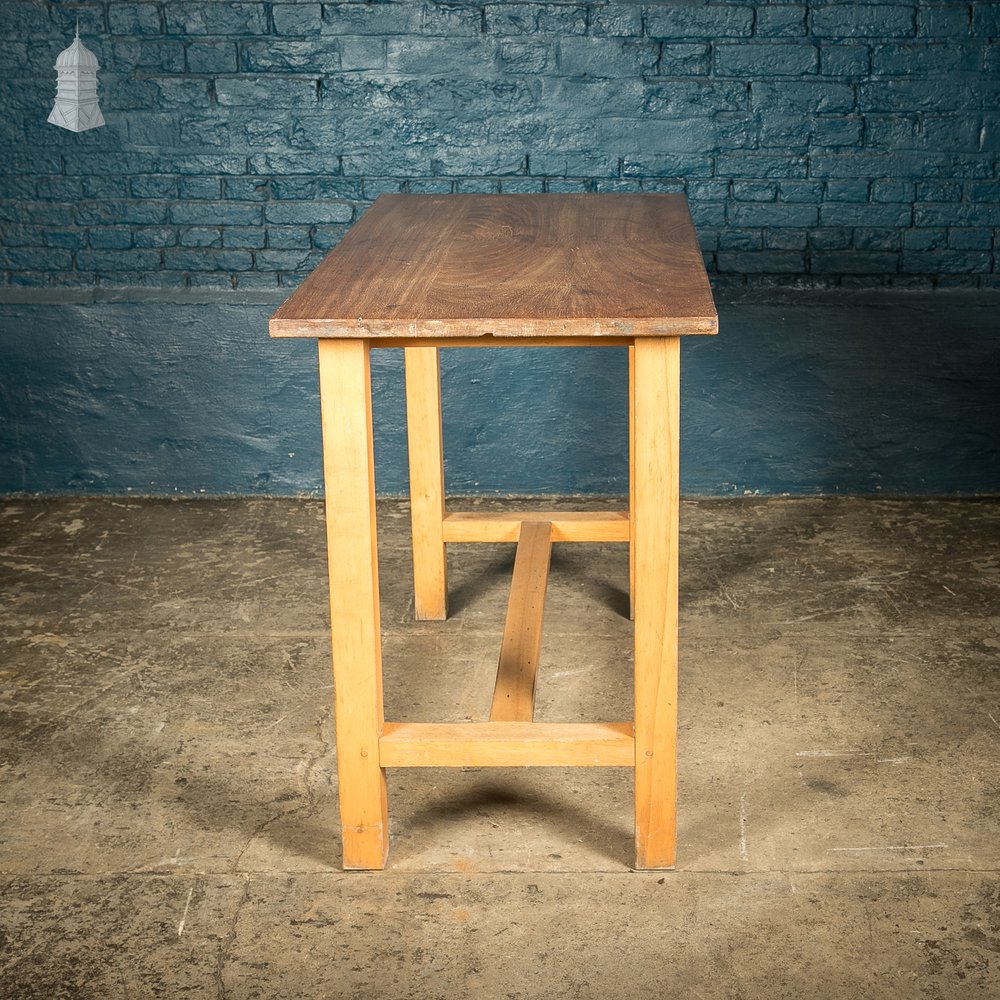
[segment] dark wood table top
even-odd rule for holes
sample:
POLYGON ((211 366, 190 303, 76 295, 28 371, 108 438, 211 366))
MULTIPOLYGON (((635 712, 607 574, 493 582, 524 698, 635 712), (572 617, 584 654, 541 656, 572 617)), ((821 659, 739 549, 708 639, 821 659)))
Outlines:
POLYGON ((508 195, 382 195, 270 319, 270 334, 277 337, 392 338, 434 337, 637 337, 716 333, 717 317, 707 276, 685 198, 678 194, 516 194, 508 195))

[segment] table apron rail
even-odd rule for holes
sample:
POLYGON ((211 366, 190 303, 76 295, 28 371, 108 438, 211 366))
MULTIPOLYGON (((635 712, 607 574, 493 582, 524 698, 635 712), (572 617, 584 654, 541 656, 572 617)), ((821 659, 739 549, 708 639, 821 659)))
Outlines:
POLYGON ((444 542, 518 542, 522 522, 548 522, 551 526, 551 538, 553 542, 628 542, 631 538, 628 512, 571 512, 551 511, 502 511, 453 512, 445 515, 443 521, 444 542))
POLYGON ((379 741, 379 762, 381 767, 508 767, 531 766, 593 766, 634 767, 633 723, 473 722, 469 723, 386 723, 379 741))

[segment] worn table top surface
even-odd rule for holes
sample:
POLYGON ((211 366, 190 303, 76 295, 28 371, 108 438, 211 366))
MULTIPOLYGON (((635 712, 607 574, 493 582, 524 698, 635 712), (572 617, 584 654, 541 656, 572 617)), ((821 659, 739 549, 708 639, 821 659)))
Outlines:
POLYGON ((383 195, 270 319, 271 336, 379 338, 438 337, 629 337, 716 333, 717 317, 701 254, 684 196, 675 194, 517 194, 511 195, 383 195))

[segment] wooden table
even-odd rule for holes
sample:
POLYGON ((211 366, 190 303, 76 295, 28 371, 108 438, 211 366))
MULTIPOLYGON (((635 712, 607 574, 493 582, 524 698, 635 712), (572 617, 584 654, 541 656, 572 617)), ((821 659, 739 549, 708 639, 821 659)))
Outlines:
POLYGON ((272 337, 318 337, 339 790, 345 869, 384 868, 389 847, 385 768, 433 766, 617 766, 634 768, 636 868, 672 867, 675 855, 680 336, 717 332, 716 310, 685 200, 681 195, 556 194, 548 195, 383 195, 269 320, 272 337), (625 345, 629 348, 630 448, 630 510, 617 513, 455 513, 445 511, 438 349, 442 347, 538 346, 625 345), (445 619, 447 542, 519 542, 489 721, 459 724, 385 722, 383 708, 369 356, 376 347, 404 347, 416 617, 445 619), (532 722, 533 702, 550 547, 552 542, 629 542, 634 625, 635 719, 615 724, 532 722))

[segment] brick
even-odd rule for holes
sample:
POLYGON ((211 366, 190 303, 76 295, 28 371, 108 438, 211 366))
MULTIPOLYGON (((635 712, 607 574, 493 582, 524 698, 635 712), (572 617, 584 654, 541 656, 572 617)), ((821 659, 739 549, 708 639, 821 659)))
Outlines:
POLYGON ((643 30, 642 13, 640 8, 632 4, 609 4, 592 8, 589 33, 594 36, 641 37, 643 30))
POLYGON ((877 202, 900 202, 911 203, 914 199, 914 182, 881 179, 873 182, 871 191, 872 201, 877 202))
POLYGON ((596 79, 612 79, 620 77, 632 77, 655 68, 659 55, 658 46, 615 39, 591 38, 568 38, 560 40, 558 50, 559 66, 562 73, 571 76, 583 76, 596 79))
POLYGON ((747 5, 731 4, 710 4, 703 6, 651 6, 644 9, 644 18, 647 37, 663 39, 690 38, 708 39, 732 37, 747 37, 751 35, 753 24, 753 10, 747 5))
POLYGON ((479 8, 437 3, 424 3, 422 10, 420 31, 423 35, 452 37, 463 36, 472 36, 480 34, 482 29, 482 16, 479 8))
POLYGON ((817 250, 838 250, 851 248, 853 232, 851 228, 826 228, 808 231, 808 244, 810 248, 817 250))
POLYGON ((866 274, 897 271, 900 256, 896 253, 882 252, 866 252, 852 250, 848 252, 836 252, 816 251, 811 254, 811 272, 818 274, 866 274))
MULTIPOLYGON (((915 200, 936 202, 959 201, 962 197, 962 183, 955 181, 917 181, 915 185, 915 200)), ((993 200, 1000 201, 1000 182, 995 182, 992 187, 993 200)), ((975 184, 970 192, 970 200, 991 200, 987 197, 985 198, 975 192, 975 184)))
POLYGON ((263 177, 240 177, 236 178, 224 178, 223 183, 223 197, 228 200, 245 201, 255 200, 260 201, 267 200, 272 189, 273 182, 263 177))
POLYGON ((642 110, 643 116, 690 118, 704 112, 707 107, 717 111, 743 111, 747 104, 747 88, 745 84, 728 81, 700 81, 680 80, 662 84, 649 84, 646 89, 642 110))
POLYGON ((263 248, 267 231, 257 226, 223 226, 222 231, 223 246, 227 248, 248 249, 258 249, 263 248))
MULTIPOLYGON (((184 44, 177 40, 164 40, 132 39, 124 41, 115 39, 105 50, 109 55, 102 64, 102 68, 111 72, 131 73, 136 68, 148 69, 160 73, 183 73, 185 69, 184 44)), ((103 81, 99 77, 99 86, 103 81)))
POLYGON ((218 41, 216 42, 197 42, 189 44, 186 48, 187 64, 189 72, 210 74, 235 72, 237 68, 237 47, 232 41, 218 41))
POLYGON ((162 247, 176 245, 177 239, 176 230, 172 227, 162 226, 148 226, 133 229, 134 246, 139 247, 162 247))
POLYGON ((262 207, 258 204, 241 203, 226 201, 220 202, 175 203, 170 209, 170 218, 173 223, 182 225, 186 224, 245 225, 260 225, 262 221, 262 207))
POLYGON ((685 119, 633 121, 629 119, 604 119, 598 123, 595 132, 600 145, 604 147, 636 149, 639 153, 668 154, 691 153, 710 153, 719 148, 734 149, 748 147, 755 144, 755 136, 743 115, 733 118, 717 115, 713 119, 697 118, 685 119))
POLYGON ((721 230, 718 237, 718 248, 723 251, 736 250, 759 250, 763 248, 763 235, 760 229, 743 230, 732 228, 721 230))
POLYGON ((153 82, 157 93, 157 107, 161 109, 182 108, 207 108, 211 106, 208 81, 196 78, 160 78, 153 82))
POLYGON ((240 69, 246 72, 268 72, 272 70, 299 72, 332 72, 341 69, 339 49, 318 38, 314 40, 268 40, 246 42, 241 46, 240 69))
POLYGON ((565 176, 582 176, 602 178, 616 177, 619 170, 619 158, 617 154, 592 151, 581 151, 567 150, 561 146, 555 149, 542 149, 531 153, 529 159, 530 173, 534 175, 565 176))
MULTIPOLYGON (((246 160, 249 173, 279 175, 286 174, 340 174, 343 158, 337 150, 303 153, 299 152, 287 153, 269 153, 252 155, 246 160)), ((380 150, 374 150, 368 155, 368 161, 374 165, 372 169, 377 170, 379 163, 390 158, 394 154, 385 154, 379 159, 380 150)), ((360 174, 366 171, 359 170, 354 172, 360 174)))
POLYGON ((902 247, 901 232, 896 229, 874 228, 855 228, 853 238, 853 245, 857 250, 886 251, 898 251, 902 247))
MULTIPOLYGON (((334 176, 321 176, 313 179, 315 187, 311 196, 323 200, 338 200, 355 201, 361 198, 362 186, 360 179, 334 176)), ((271 186, 276 198, 285 199, 292 198, 287 186, 276 179, 271 186)))
POLYGON ((101 201, 99 202, 81 202, 76 207, 76 221, 83 226, 121 224, 157 224, 167 221, 167 205, 161 202, 145 201, 101 201))
POLYGON ((197 226, 179 228, 177 244, 186 247, 222 247, 222 232, 219 227, 197 226))
POLYGON ((870 114, 865 117, 866 124, 865 145, 873 149, 911 149, 916 146, 920 117, 916 115, 878 115, 870 114))
POLYGON ((707 43, 678 43, 664 42, 661 46, 659 63, 657 73, 663 76, 708 76, 711 65, 711 49, 707 43))
POLYGON ((76 210, 74 205, 60 205, 48 202, 42 203, 0 202, 0 221, 36 223, 48 225, 71 226, 76 224, 76 210))
POLYGON ((36 190, 36 179, 32 176, 14 176, 8 175, 3 177, 2 194, 7 197, 24 200, 34 198, 36 190))
POLYGON ((990 272, 992 265, 992 254, 983 252, 948 250, 936 250, 938 251, 915 252, 904 251, 902 258, 902 270, 911 273, 939 274, 944 273, 979 273, 990 272))
POLYGON ((271 289, 279 287, 278 282, 280 276, 274 272, 251 272, 240 272, 233 275, 234 287, 241 290, 271 289))
POLYGON ((886 5, 862 3, 838 3, 821 6, 811 6, 809 16, 809 27, 812 34, 818 37, 862 37, 883 38, 906 37, 915 35, 915 7, 907 5, 886 5))
POLYGON ((823 196, 824 201, 868 202, 868 180, 859 179, 827 181, 823 196))
POLYGON ((873 46, 871 70, 874 76, 886 75, 915 76, 925 77, 944 76, 959 72, 978 72, 982 67, 982 50, 979 46, 940 42, 879 45, 873 46))
POLYGON ((612 81, 597 80, 585 78, 543 78, 537 105, 550 109, 550 113, 555 120, 576 120, 590 123, 597 116, 610 115, 639 117, 643 106, 645 87, 642 81, 625 79, 612 81))
POLYGON ((80 250, 76 252, 76 264, 79 270, 104 271, 137 271, 158 269, 160 262, 160 249, 136 249, 124 250, 80 250))
POLYGON ((738 201, 763 202, 770 202, 777 201, 778 184, 756 181, 734 181, 732 185, 732 197, 738 201))
POLYGON ((108 26, 111 33, 118 35, 160 34, 162 29, 159 7, 153 3, 138 3, 114 2, 109 4, 108 13, 108 26))
MULTIPOLYGON (((0 3, 0 36, 8 38, 47 37, 52 31, 52 24, 46 6, 27 2, 16 3, 12 2, 0 3)), ((81 26, 85 23, 81 19, 81 26)))
POLYGON ((169 33, 180 35, 260 35, 268 33, 264 3, 175 2, 164 3, 164 12, 166 27, 169 33))
POLYGON ((228 274, 196 273, 188 275, 188 286, 191 288, 219 288, 229 290, 235 287, 235 281, 233 277, 228 274))
POLYGON ((1000 152, 1000 118, 996 115, 984 115, 982 121, 982 129, 979 136, 978 149, 985 152, 996 153, 1000 152))
POLYGON ((215 92, 218 103, 223 106, 244 106, 270 108, 278 107, 305 108, 316 104, 318 97, 317 87, 315 81, 285 78, 268 79, 259 77, 252 79, 220 79, 215 82, 215 92))
POLYGON ((730 185, 728 181, 718 180, 700 180, 694 179, 687 182, 687 191, 688 197, 694 200, 723 201, 729 197, 730 191, 730 185))
POLYGON ((253 255, 247 250, 166 248, 163 252, 164 267, 168 270, 183 271, 220 271, 224 272, 250 270, 253 265, 253 255))
MULTIPOLYGON (((982 182, 973 182, 965 185, 967 197, 974 202, 1000 203, 1000 179, 982 182)), ((925 182, 917 187, 919 198, 921 186, 927 196, 919 200, 934 201, 941 201, 958 200, 960 187, 956 182, 925 182), (946 197, 929 197, 945 193, 946 197)))
POLYGON ((266 248, 271 249, 295 250, 312 249, 309 227, 280 226, 269 226, 266 232, 266 248))
POLYGON ((829 148, 855 146, 860 145, 864 126, 864 119, 860 116, 819 116, 812 121, 810 129, 810 140, 814 145, 829 148))
POLYGON ((727 221, 736 226, 768 226, 797 228, 815 226, 819 217, 819 209, 813 205, 775 202, 771 203, 738 203, 728 205, 726 214, 727 221))
POLYGON ((765 249, 784 250, 805 250, 808 245, 809 231, 800 229, 768 229, 763 232, 763 241, 765 249))
POLYGON ((553 41, 533 42, 502 40, 499 47, 499 62, 502 68, 511 72, 541 74, 555 71, 557 67, 557 46, 553 41))
POLYGON ((907 230, 902 233, 904 248, 908 250, 921 251, 926 250, 941 249, 947 247, 947 228, 928 228, 907 230))
POLYGON ((978 228, 949 228, 947 240, 948 247, 961 250, 975 250, 982 251, 991 250, 993 246, 993 229, 984 227, 978 228))
POLYGON ((641 182, 643 191, 659 193, 683 193, 685 190, 685 182, 683 178, 677 178, 661 177, 659 178, 650 178, 646 179, 641 182))
POLYGON ((260 271, 294 271, 307 272, 312 270, 322 259, 322 255, 314 251, 308 250, 260 250, 254 252, 255 268, 260 271))
POLYGON ((487 4, 484 9, 486 33, 499 35, 550 34, 561 36, 572 34, 582 35, 586 29, 586 12, 583 6, 576 7, 551 4, 525 3, 487 4))
POLYGON ((36 194, 39 199, 50 199, 56 201, 69 201, 80 197, 82 190, 82 184, 79 178, 73 177, 59 176, 55 177, 44 177, 38 178, 35 189, 36 194))
POLYGON ((928 226, 987 226, 992 227, 997 224, 998 212, 996 203, 982 202, 967 202, 940 204, 923 202, 915 205, 913 215, 915 225, 919 227, 928 226))
POLYGON ((94 227, 89 230, 87 236, 90 247, 94 249, 124 249, 133 246, 133 237, 131 229, 127 227, 94 227))
POLYGON ((804 256, 801 252, 768 250, 770 251, 720 252, 716 256, 718 271, 726 272, 765 274, 786 273, 800 273, 804 271, 804 256))
MULTIPOLYGON (((52 23, 55 27, 57 33, 67 34, 71 40, 78 23, 83 42, 100 56, 95 40, 103 38, 108 30, 104 12, 104 4, 84 5, 57 4, 51 3, 46 5, 49 9, 52 23)), ((0 3, 0 7, 17 6, 24 6, 24 4, 0 3)), ((43 28, 42 34, 49 33, 43 28)))
POLYGON ((744 43, 719 43, 714 46, 714 68, 717 75, 724 76, 734 76, 751 80, 765 79, 769 77, 797 76, 817 73, 818 64, 818 49, 813 45, 759 42, 744 43))
POLYGON ((352 72, 376 70, 380 70, 387 66, 387 43, 381 39, 358 36, 338 38, 338 43, 340 62, 340 67, 343 72, 352 72))
POLYGON ((853 226, 908 227, 911 222, 911 209, 909 205, 888 205, 832 203, 824 203, 820 208, 820 224, 824 226, 853 226))
POLYGON ((492 63, 496 51, 493 44, 479 39, 427 39, 416 37, 389 38, 386 43, 386 65, 388 72, 427 77, 453 74, 474 77, 481 74, 484 66, 492 63))
POLYGON ((318 34, 322 27, 322 5, 318 3, 273 3, 272 8, 272 15, 275 32, 281 36, 300 36, 318 34))
POLYGON ((871 63, 871 48, 866 45, 848 44, 820 45, 820 74, 824 76, 837 77, 865 77, 869 75, 871 63))
POLYGON ((584 179, 546 179, 544 185, 544 191, 551 193, 578 193, 590 190, 590 182, 584 179))
POLYGON ((42 241, 45 246, 69 249, 74 249, 84 246, 85 234, 79 231, 68 231, 60 229, 42 229, 42 241))
POLYGON ((943 86, 940 80, 889 78, 858 84, 859 106, 867 112, 889 112, 948 111, 957 110, 965 112, 971 108, 981 108, 996 96, 998 91, 989 87, 989 81, 978 75, 975 84, 968 83, 964 79, 952 79, 949 85, 943 86))
POLYGON ((422 6, 412 0, 401 0, 399 2, 351 3, 324 3, 322 29, 326 33, 357 35, 365 34, 382 36, 420 34, 423 14, 422 6))
POLYGON ((970 35, 970 11, 968 3, 956 3, 952 2, 919 7, 917 13, 917 36, 930 37, 961 38, 970 35))
POLYGON ((8 284, 18 287, 47 287, 52 285, 52 274, 22 271, 5 271, 0 267, 0 284, 8 284))
POLYGON ((981 2, 973 4, 972 9, 973 13, 971 30, 973 35, 981 37, 1000 38, 1000 6, 996 3, 988 3, 981 2))
POLYGON ((485 145, 474 147, 444 146, 430 150, 431 173, 438 175, 453 176, 462 172, 496 175, 525 174, 527 165, 527 156, 524 150, 507 146, 493 145, 485 145))
POLYGON ((762 154, 746 152, 737 155, 725 153, 715 158, 715 176, 739 178, 805 178, 807 171, 807 157, 795 155, 785 156, 774 154, 762 154))
POLYGON ((455 181, 455 187, 456 193, 482 193, 491 194, 499 192, 499 180, 495 178, 478 177, 480 178, 461 178, 455 181))
POLYGON ((194 199, 204 199, 219 200, 221 193, 221 183, 220 179, 213 177, 186 176, 178 179, 178 197, 183 200, 194 199))
POLYGON ((806 33, 806 6, 796 4, 768 4, 757 7, 755 26, 755 35, 762 37, 791 37, 800 36, 806 33))
POLYGON ((994 77, 1000 75, 1000 43, 994 42, 987 46, 984 56, 984 72, 994 77))
POLYGON ((543 193, 545 189, 545 182, 542 178, 520 177, 500 177, 498 183, 500 193, 525 194, 543 193))
POLYGON ((919 134, 920 141, 918 147, 933 150, 945 149, 954 152, 965 150, 976 152, 983 148, 979 117, 970 117, 958 118, 954 116, 925 115, 922 119, 919 134))
POLYGON ((18 224, 10 224, 2 228, 2 245, 13 247, 32 246, 36 247, 44 245, 43 228, 36 226, 26 226, 18 224))
POLYGON ((347 223, 351 221, 354 215, 353 206, 347 203, 335 202, 322 202, 311 200, 299 202, 291 201, 270 202, 265 207, 265 218, 268 223, 287 224, 347 223))

